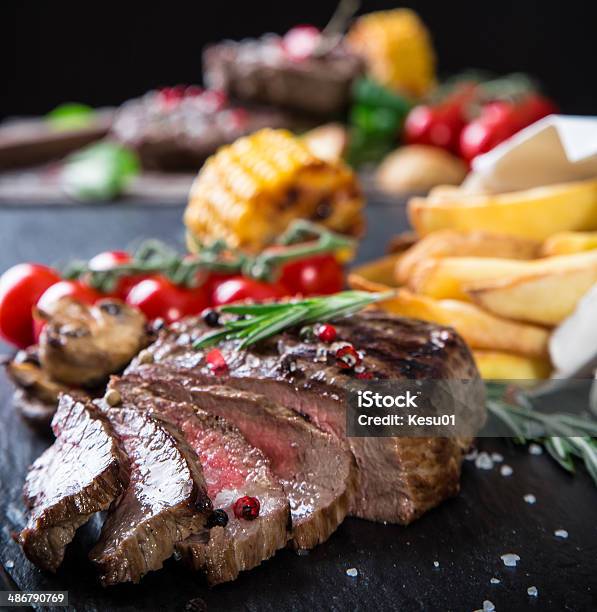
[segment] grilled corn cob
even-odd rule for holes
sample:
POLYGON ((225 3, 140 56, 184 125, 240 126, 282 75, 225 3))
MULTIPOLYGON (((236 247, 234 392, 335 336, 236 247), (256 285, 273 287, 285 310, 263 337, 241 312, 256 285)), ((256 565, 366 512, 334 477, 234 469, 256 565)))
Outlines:
POLYGON ((229 246, 257 253, 273 242, 294 219, 301 218, 313 220, 335 231, 358 236, 363 226, 362 209, 363 201, 359 187, 353 172, 341 162, 329 163, 315 156, 303 141, 285 130, 264 129, 221 149, 207 161, 194 182, 185 214, 189 249, 195 250, 197 244, 209 244, 218 239, 224 239, 229 246))
POLYGON ((425 26, 416 13, 408 9, 396 9, 371 13, 360 17, 347 35, 347 41, 354 51, 363 57, 373 78, 383 85, 415 97, 423 96, 435 85, 435 56, 429 34, 425 26))

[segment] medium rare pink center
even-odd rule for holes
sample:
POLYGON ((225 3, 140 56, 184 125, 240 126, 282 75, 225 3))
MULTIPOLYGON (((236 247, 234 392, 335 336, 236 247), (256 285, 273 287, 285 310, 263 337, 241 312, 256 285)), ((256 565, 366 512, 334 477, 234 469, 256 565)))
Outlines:
POLYGON ((238 457, 233 453, 227 451, 227 440, 220 432, 212 430, 205 430, 198 427, 192 421, 188 420, 183 425, 183 431, 187 440, 199 457, 203 470, 209 497, 213 500, 222 490, 234 488, 241 488, 246 482, 249 474, 247 466, 243 465, 242 457, 238 457))

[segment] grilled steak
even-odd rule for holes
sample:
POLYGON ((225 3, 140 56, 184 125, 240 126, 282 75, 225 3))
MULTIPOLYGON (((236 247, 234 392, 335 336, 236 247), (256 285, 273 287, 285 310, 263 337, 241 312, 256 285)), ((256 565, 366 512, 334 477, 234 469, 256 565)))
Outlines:
POLYGON ((25 501, 31 510, 30 519, 18 538, 27 557, 43 569, 55 571, 63 560, 65 549, 74 536, 76 529, 85 523, 96 512, 105 510, 122 491, 128 479, 126 458, 121 453, 117 439, 110 425, 99 409, 90 402, 62 395, 52 426, 57 439, 34 463, 28 474, 24 490, 25 501))
MULTIPOLYGON (((346 438, 345 385, 355 373, 338 367, 329 345, 302 340, 296 331, 285 332, 248 350, 238 350, 232 341, 219 347, 228 365, 228 374, 215 379, 202 351, 193 350, 192 342, 208 330, 202 320, 193 318, 183 320, 162 331, 156 342, 148 349, 156 362, 164 363, 183 372, 189 369, 205 384, 213 384, 214 380, 232 387, 264 394, 308 417, 320 428, 335 435, 349 446, 358 462, 358 494, 350 510, 354 515, 372 520, 408 523, 444 499, 457 493, 463 448, 470 440, 435 438, 346 438)), ((472 357, 464 342, 453 329, 397 317, 376 311, 368 311, 340 321, 336 326, 339 339, 350 342, 364 354, 363 366, 374 379, 479 379, 472 357)), ((481 425, 484 419, 483 394, 482 385, 458 386, 463 397, 454 397, 454 404, 468 408, 467 419, 481 425)), ((137 367, 133 362, 128 371, 137 367)))
POLYGON ((108 585, 126 581, 138 582, 147 572, 161 568, 164 561, 174 553, 175 545, 190 535, 203 530, 211 510, 211 504, 206 492, 205 482, 196 455, 170 423, 155 414, 139 411, 135 405, 126 403, 115 407, 108 405, 107 398, 114 404, 120 399, 116 391, 109 391, 105 398, 98 401, 121 441, 130 461, 130 482, 116 506, 111 509, 103 526, 99 541, 90 553, 90 558, 100 568, 102 584, 108 585))
POLYGON ((238 428, 249 443, 263 451, 270 461, 272 469, 282 484, 290 504, 292 520, 292 544, 298 548, 311 548, 328 539, 345 517, 356 486, 356 467, 351 453, 333 436, 321 431, 296 413, 257 394, 220 386, 202 386, 192 373, 157 365, 140 367, 139 375, 149 383, 154 392, 177 400, 191 403, 234 424, 238 428))
POLYGON ((168 391, 169 384, 154 385, 140 377, 132 375, 119 379, 112 379, 111 388, 118 390, 125 403, 169 421, 175 425, 198 456, 207 485, 207 491, 214 507, 226 511, 228 518, 227 526, 214 526, 209 533, 200 532, 177 544, 178 550, 194 569, 204 570, 210 583, 215 584, 235 579, 240 571, 251 569, 270 557, 287 543, 287 529, 289 522, 289 507, 283 488, 271 471, 268 461, 261 451, 249 444, 238 430, 223 419, 208 413, 189 402, 168 399, 179 395, 168 391), (232 508, 235 501, 246 495, 257 498, 261 506, 259 517, 251 521, 237 518, 232 508))
POLYGON ((311 124, 275 108, 248 108, 228 105, 222 98, 222 93, 207 90, 198 92, 196 87, 190 86, 186 92, 180 91, 166 103, 167 91, 154 91, 146 93, 143 97, 127 101, 117 112, 111 131, 112 136, 138 153, 144 168, 165 171, 197 171, 204 161, 220 147, 233 142, 239 138, 265 127, 282 128, 296 130, 307 127, 311 124))
POLYGON ((362 60, 341 44, 318 54, 297 61, 286 53, 282 38, 274 34, 267 34, 258 39, 249 39, 239 42, 227 41, 207 47, 202 55, 205 78, 208 86, 226 91, 230 96, 246 102, 262 103, 318 116, 332 116, 343 111, 349 102, 352 82, 362 73, 362 60))

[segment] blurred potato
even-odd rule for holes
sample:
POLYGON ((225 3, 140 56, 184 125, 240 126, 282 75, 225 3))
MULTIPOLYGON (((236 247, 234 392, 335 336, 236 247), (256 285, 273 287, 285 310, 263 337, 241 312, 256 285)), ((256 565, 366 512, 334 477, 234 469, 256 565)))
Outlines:
POLYGON ((538 324, 555 326, 572 314, 578 303, 597 281, 597 266, 569 270, 555 270, 543 272, 534 275, 508 278, 492 282, 480 283, 468 289, 467 292, 475 302, 487 310, 497 315, 538 324))
POLYGON ((492 380, 534 380, 549 378, 552 369, 549 360, 545 359, 540 359, 513 354, 506 352, 494 351, 474 350, 473 355, 478 369, 483 379, 492 380))
POLYGON ((560 232, 548 238, 543 244, 541 254, 544 256, 551 256, 577 253, 597 249, 597 232, 560 232))
POLYGON ((332 163, 336 163, 343 158, 348 142, 348 136, 346 128, 338 123, 331 123, 325 124, 307 131, 302 137, 304 141, 313 154, 323 160, 332 163))
POLYGON ((399 148, 388 155, 381 163, 376 173, 377 185, 384 191, 398 195, 415 192, 426 192, 433 187, 441 184, 458 185, 463 181, 467 173, 467 168, 463 161, 444 150, 436 147, 420 145, 411 145, 399 148))
POLYGON ((409 219, 418 234, 424 236, 436 230, 449 228, 463 231, 480 230, 523 237, 538 240, 544 240, 556 232, 574 230, 597 230, 597 180, 588 180, 540 187, 522 191, 498 194, 471 194, 461 190, 435 191, 427 198, 416 197, 409 200, 408 207, 409 219))
POLYGON ((541 246, 540 242, 517 237, 477 231, 471 232, 460 232, 453 230, 439 230, 426 236, 409 249, 398 262, 396 268, 396 277, 399 283, 406 284, 415 266, 420 262, 433 257, 458 256, 467 256, 515 259, 532 259, 538 257, 541 246))

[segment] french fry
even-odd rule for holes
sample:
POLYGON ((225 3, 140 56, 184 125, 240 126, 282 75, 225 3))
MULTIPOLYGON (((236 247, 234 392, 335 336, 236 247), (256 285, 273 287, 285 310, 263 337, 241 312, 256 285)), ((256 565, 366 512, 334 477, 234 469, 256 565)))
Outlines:
POLYGON ((523 237, 538 240, 544 240, 556 232, 574 230, 597 230, 597 180, 588 180, 540 187, 522 191, 499 194, 469 194, 463 191, 437 191, 429 198, 414 197, 409 201, 408 212, 411 223, 419 235, 423 236, 437 230, 449 228, 464 231, 479 230, 523 237))
POLYGON ((593 250, 597 249, 597 232, 560 232, 548 238, 543 244, 541 252, 542 256, 550 256, 576 253, 593 250))
POLYGON ((535 380, 548 378, 551 372, 551 363, 546 359, 540 359, 522 356, 505 352, 493 351, 474 350, 473 354, 477 367, 483 379, 492 380, 535 380))
POLYGON ((396 278, 400 284, 406 284, 416 264, 426 259, 434 257, 457 256, 465 256, 488 257, 526 260, 538 257, 541 246, 539 242, 518 237, 477 231, 471 232, 461 232, 453 230, 439 230, 424 237, 406 252, 396 267, 396 278))
MULTIPOLYGON (((507 259, 471 257, 450 257, 431 259, 421 262, 415 266, 408 283, 409 288, 415 292, 437 298, 450 298, 471 301, 471 290, 502 287, 497 281, 503 280, 505 287, 515 283, 519 279, 562 273, 561 279, 568 272, 576 274, 581 270, 590 270, 588 278, 597 271, 597 250, 577 254, 556 256, 527 261, 507 259)), ((544 299, 544 293, 526 299, 544 299)), ((552 285, 552 289, 558 293, 557 285, 552 285)), ((501 312, 495 312, 502 316, 508 316, 501 312)), ((574 299, 579 299, 576 291, 574 299)))
POLYGON ((384 291, 397 285, 394 274, 395 269, 403 253, 398 253, 389 255, 352 269, 349 275, 348 280, 349 286, 355 289, 374 291, 384 291), (371 283, 379 285, 378 289, 368 289, 367 286, 371 286, 371 283))
MULTIPOLYGON (((475 349, 491 349, 516 353, 533 357, 547 358, 548 353, 549 332, 541 327, 506 320, 487 313, 473 304, 452 300, 436 300, 420 295, 416 295, 405 289, 398 289, 394 297, 379 304, 386 311, 403 316, 451 326, 462 336, 469 346, 475 349)), ((378 286, 374 290, 381 290, 378 286)))
POLYGON ((408 280, 408 286, 412 291, 438 299, 445 298, 467 301, 471 301, 470 295, 466 292, 466 287, 476 282, 491 280, 528 272, 525 263, 518 260, 472 257, 443 257, 424 260, 415 265, 408 280))
POLYGON ((492 282, 478 284, 468 289, 468 293, 476 303, 496 315, 533 323, 547 325, 557 325, 572 313, 581 298, 597 281, 597 266, 569 270, 547 271, 528 276, 508 278, 492 282))

